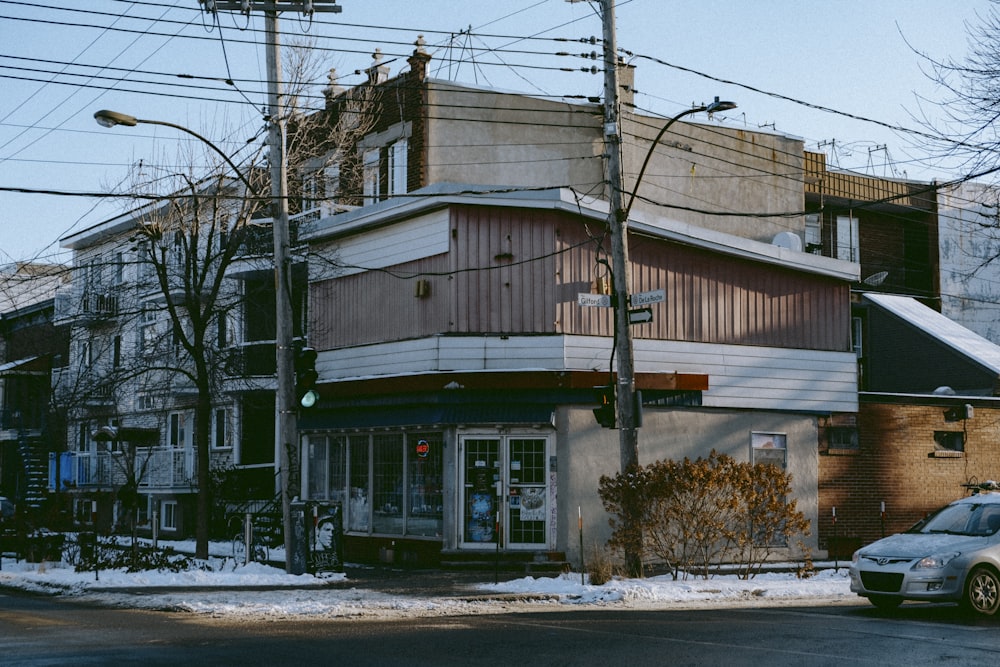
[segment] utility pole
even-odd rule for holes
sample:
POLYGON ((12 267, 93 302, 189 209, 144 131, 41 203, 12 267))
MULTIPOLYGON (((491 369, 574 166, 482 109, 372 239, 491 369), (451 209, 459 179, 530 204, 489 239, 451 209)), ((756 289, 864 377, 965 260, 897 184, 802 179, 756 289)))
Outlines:
POLYGON ((267 112, 269 153, 268 160, 271 179, 274 277, 276 301, 276 453, 279 469, 286 565, 286 573, 301 574, 291 571, 294 551, 291 504, 299 483, 292 479, 293 457, 298 458, 297 409, 295 398, 294 341, 288 200, 286 145, 286 122, 282 84, 278 14, 283 9, 310 15, 315 11, 340 12, 342 8, 329 0, 199 0, 206 11, 229 10, 248 14, 252 10, 264 11, 267 48, 266 61, 268 76, 268 108, 267 112))
MULTIPOLYGON (((630 297, 631 272, 628 251, 628 234, 627 215, 623 206, 623 180, 619 93, 618 64, 614 0, 601 0, 603 28, 604 58, 604 120, 603 131, 606 149, 607 178, 609 185, 609 224, 611 239, 613 286, 613 304, 617 369, 616 401, 620 451, 620 467, 623 475, 638 466, 638 439, 636 411, 633 344, 628 316, 630 297)), ((637 511, 632 502, 626 502, 623 508, 627 539, 624 551, 627 571, 632 576, 641 574, 641 528, 638 524, 637 511)))

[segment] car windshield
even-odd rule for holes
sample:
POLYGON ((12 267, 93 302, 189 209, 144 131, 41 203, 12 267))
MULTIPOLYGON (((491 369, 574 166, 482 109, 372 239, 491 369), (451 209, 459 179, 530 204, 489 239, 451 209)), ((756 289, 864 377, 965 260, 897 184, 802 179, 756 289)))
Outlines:
POLYGON ((912 528, 909 532, 928 534, 935 533, 976 536, 992 535, 1000 529, 1000 504, 980 504, 962 503, 947 506, 912 528))

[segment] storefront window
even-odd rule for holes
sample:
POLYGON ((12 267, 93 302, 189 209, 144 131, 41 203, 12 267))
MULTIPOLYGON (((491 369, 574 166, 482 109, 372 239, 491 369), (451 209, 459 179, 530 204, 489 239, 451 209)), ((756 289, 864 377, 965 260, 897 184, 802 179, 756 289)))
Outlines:
POLYGON ((408 509, 407 534, 427 536, 440 536, 443 522, 442 477, 443 467, 443 444, 440 434, 417 434, 408 437, 407 453, 408 457, 408 509))
POLYGON ((319 436, 311 436, 309 440, 309 498, 314 499, 323 499, 342 503, 345 499, 346 489, 346 444, 344 439, 339 437, 319 436))
POLYGON ((373 459, 372 499, 374 508, 373 529, 376 533, 403 534, 404 488, 402 434, 374 435, 372 445, 373 459))
POLYGON ((443 435, 439 432, 408 433, 404 432, 382 433, 377 434, 325 435, 309 435, 307 452, 309 459, 308 491, 310 499, 339 501, 344 509, 345 530, 349 532, 440 537, 443 527, 443 435))
POLYGON ((350 497, 348 505, 347 529, 356 532, 368 532, 370 524, 369 485, 369 436, 365 435, 350 436, 350 497))

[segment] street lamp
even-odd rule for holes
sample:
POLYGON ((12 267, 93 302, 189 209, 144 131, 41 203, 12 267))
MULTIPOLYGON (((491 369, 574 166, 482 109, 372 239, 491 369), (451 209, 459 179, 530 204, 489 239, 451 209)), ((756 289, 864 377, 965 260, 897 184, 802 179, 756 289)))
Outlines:
POLYGON ((252 194, 258 194, 256 190, 238 167, 226 153, 208 139, 193 130, 180 125, 165 121, 145 119, 141 119, 119 112, 108 110, 100 110, 94 113, 94 117, 98 124, 107 128, 118 126, 133 127, 139 124, 149 124, 170 127, 186 133, 200 140, 221 156, 252 194))
MULTIPOLYGON (((290 447, 297 429, 294 402, 294 359, 292 355, 293 340, 289 256, 286 170, 283 134, 276 129, 277 123, 271 123, 271 171, 273 208, 275 213, 272 225, 274 244, 276 328, 275 346, 276 352, 276 430, 279 435, 280 478, 286 553, 286 571, 291 573, 292 540, 290 498, 291 476, 290 447)), ((118 112, 102 110, 93 114, 96 121, 104 127, 124 126, 131 127, 141 123, 171 127, 195 137, 221 156, 255 198, 262 196, 227 154, 209 140, 191 129, 170 122, 138 118, 118 112)), ((207 461, 198 470, 206 470, 203 488, 207 488, 207 461)), ((273 66, 271 54, 269 49, 269 64, 273 66)), ((271 73, 272 81, 278 75, 271 73)))
POLYGON ((643 162, 635 181, 627 203, 621 215, 623 220, 627 220, 636 196, 641 181, 657 145, 673 123, 685 116, 703 111, 711 114, 715 112, 736 109, 737 103, 730 101, 721 101, 717 95, 712 103, 691 108, 683 111, 670 118, 664 125, 653 140, 643 162))

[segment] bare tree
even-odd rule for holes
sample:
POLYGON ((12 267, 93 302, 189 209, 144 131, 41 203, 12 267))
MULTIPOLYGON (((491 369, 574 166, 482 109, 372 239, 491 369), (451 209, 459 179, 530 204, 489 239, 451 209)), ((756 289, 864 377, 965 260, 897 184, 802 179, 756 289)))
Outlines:
POLYGON ((172 348, 152 357, 146 372, 160 372, 186 379, 194 387, 195 399, 194 421, 197 476, 196 557, 207 558, 211 508, 210 489, 210 428, 214 398, 218 392, 219 370, 225 367, 224 348, 218 344, 219 321, 235 304, 233 289, 227 289, 226 275, 263 204, 257 193, 261 191, 256 172, 250 172, 251 177, 247 184, 219 175, 206 180, 195 180, 188 175, 179 175, 183 183, 161 206, 150 209, 138 223, 136 231, 142 261, 148 262, 171 329, 163 339, 172 348), (255 187, 255 191, 247 192, 247 185, 255 187))
MULTIPOLYGON (((943 92, 942 99, 932 102, 944 112, 943 120, 932 120, 923 109, 918 110, 917 119, 929 131, 920 135, 938 156, 955 160, 973 177, 985 176, 1000 170, 1000 135, 996 124, 1000 116, 1000 10, 1000 0, 990 0, 993 6, 983 15, 979 16, 980 24, 968 26, 969 50, 963 58, 937 59, 918 51, 926 66, 925 73, 943 92)), ((929 105, 930 100, 921 100, 929 105)))
MULTIPOLYGON (((148 202, 134 213, 132 239, 138 263, 156 297, 118 306, 120 326, 140 327, 152 308, 166 312, 163 330, 153 331, 137 364, 115 369, 114 385, 142 381, 159 388, 186 381, 193 397, 197 478, 196 557, 207 558, 211 510, 210 441, 213 404, 223 377, 232 375, 228 349, 217 335, 229 312, 240 307, 242 295, 227 275, 234 260, 247 261, 247 249, 270 234, 269 188, 259 155, 246 161, 250 166, 235 176, 221 163, 198 176, 191 170, 183 174, 149 165, 134 177, 129 190, 148 202)), ((286 50, 289 107, 287 156, 292 213, 332 214, 343 197, 337 174, 344 165, 352 165, 357 140, 374 126, 373 102, 378 93, 373 85, 345 91, 336 86, 336 73, 330 69, 327 86, 320 95, 310 95, 321 70, 315 50, 302 45, 286 50)), ((268 245, 260 243, 260 270, 270 265, 268 245)), ((190 154, 179 163, 195 163, 190 154)))

